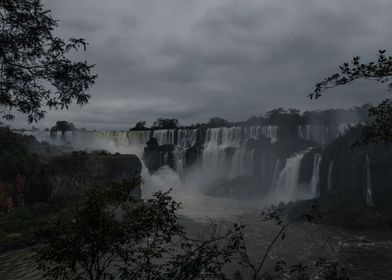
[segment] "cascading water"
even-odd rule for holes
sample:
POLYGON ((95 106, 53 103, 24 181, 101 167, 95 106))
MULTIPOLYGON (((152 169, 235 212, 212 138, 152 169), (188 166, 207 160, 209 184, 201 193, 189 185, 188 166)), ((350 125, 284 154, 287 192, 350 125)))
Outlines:
MULTIPOLYGON (((181 176, 186 169, 186 151, 197 143, 198 129, 161 129, 159 130, 101 131, 91 131, 83 130, 67 131, 64 136, 61 132, 39 131, 30 132, 40 141, 46 141, 55 145, 67 145, 71 146, 75 149, 98 150, 105 150, 121 152, 126 152, 129 150, 136 154, 141 155, 145 145, 152 136, 156 138, 159 145, 164 145, 169 144, 174 146, 174 158, 176 170, 181 176)), ((247 141, 251 139, 257 139, 262 135, 270 139, 272 143, 277 141, 278 133, 278 126, 250 126, 248 127, 231 127, 211 128, 206 130, 206 136, 203 145, 202 157, 200 162, 203 169, 208 170, 212 168, 217 171, 216 175, 232 178, 245 175, 251 175, 254 170, 254 150, 247 148, 247 141)), ((160 158, 160 165, 162 166, 168 163, 168 153, 162 152, 160 158)))
POLYGON ((270 138, 271 142, 271 143, 275 143, 278 139, 278 127, 276 126, 263 126, 261 129, 263 135, 267 137, 268 138, 270 138))
POLYGON ((272 186, 272 192, 274 192, 276 191, 278 182, 279 176, 281 165, 281 160, 282 159, 278 158, 275 163, 274 170, 273 169, 272 186))
POLYGON ((213 168, 218 171, 214 175, 219 176, 228 173, 230 178, 234 178, 239 176, 252 174, 254 167, 254 150, 248 150, 246 146, 248 140, 253 139, 257 139, 260 135, 269 133, 271 141, 276 140, 272 137, 277 137, 277 129, 263 129, 263 127, 258 126, 256 127, 249 127, 213 128, 207 129, 202 158, 202 168, 206 170, 213 168), (228 150, 233 150, 233 154, 229 155, 228 150))
POLYGON ((349 122, 347 123, 340 123, 334 126, 319 125, 312 125, 298 126, 298 136, 302 139, 309 141, 313 141, 319 144, 323 145, 327 145, 338 137, 345 134, 349 128, 358 125, 358 123, 349 122))
POLYGON ((313 164, 312 179, 311 177, 310 189, 313 197, 315 197, 319 196, 319 184, 320 174, 321 164, 322 158, 320 154, 316 153, 314 155, 313 164))
POLYGON ((246 148, 240 148, 235 151, 235 152, 231 162, 229 177, 231 179, 238 177, 242 175, 250 175, 253 173, 254 151, 254 150, 247 151, 246 148))
POLYGON ((333 159, 329 164, 328 171, 327 187, 327 189, 329 192, 332 188, 332 175, 334 163, 333 159))
POLYGON ((368 153, 366 156, 366 202, 369 207, 373 207, 374 206, 372 190, 371 172, 370 169, 370 161, 368 153))
MULTIPOLYGON (((159 161, 159 165, 163 166, 168 164, 169 160, 174 159, 174 167, 177 173, 182 177, 187 169, 186 151, 197 144, 199 133, 199 129, 162 129, 158 130, 102 131, 75 130, 67 132, 63 136, 61 132, 50 133, 50 131, 40 132, 36 131, 31 133, 39 140, 48 142, 55 145, 68 145, 78 150, 107 150, 113 152, 128 153, 132 153, 142 157, 144 148, 151 136, 157 139, 158 145, 164 145, 169 144, 174 146, 173 154, 174 158, 171 158, 169 153, 164 151, 160 152, 159 161)), ((205 171, 206 177, 210 175, 232 179, 242 176, 248 176, 254 174, 255 150, 247 147, 248 140, 257 139, 262 135, 270 139, 272 143, 277 141, 278 133, 278 126, 250 126, 248 127, 226 127, 206 129, 201 156, 199 162, 201 169, 205 171)), ((261 175, 266 177, 266 159, 264 159, 262 165, 261 175)), ((191 152, 195 155, 195 151, 191 152)), ((200 140, 203 140, 200 135, 200 140)))
POLYGON ((281 201, 286 202, 293 201, 297 199, 302 198, 302 194, 299 191, 298 186, 300 166, 302 160, 304 156, 309 150, 306 150, 301 152, 294 155, 286 160, 286 164, 280 173, 277 182, 277 184, 274 195, 278 197, 281 201))

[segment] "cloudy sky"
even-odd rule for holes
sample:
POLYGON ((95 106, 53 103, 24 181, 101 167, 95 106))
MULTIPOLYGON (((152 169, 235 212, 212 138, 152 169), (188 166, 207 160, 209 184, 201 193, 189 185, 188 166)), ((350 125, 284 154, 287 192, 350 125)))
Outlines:
MULTIPOLYGON (((278 107, 290 107, 304 110, 336 107, 345 108, 369 102, 374 102, 385 96, 385 89, 373 83, 357 83, 352 86, 334 90, 318 101, 310 101, 306 96, 312 89, 316 81, 337 70, 337 65, 357 54, 367 59, 373 59, 378 49, 391 49, 392 29, 392 1, 386 0, 195 0, 45 0, 46 6, 59 21, 60 27, 55 31, 62 37, 85 37, 90 44, 88 51, 77 56, 97 65, 95 71, 100 74, 97 83, 91 91, 93 97, 88 105, 82 108, 75 106, 66 112, 50 112, 40 126, 48 126, 57 120, 65 119, 73 122, 79 127, 114 129, 130 128, 137 120, 153 121, 159 117, 178 118, 182 124, 205 121, 211 117, 218 116, 233 120, 242 120, 278 107)), ((15 125, 23 125, 26 119, 18 118, 15 125)))

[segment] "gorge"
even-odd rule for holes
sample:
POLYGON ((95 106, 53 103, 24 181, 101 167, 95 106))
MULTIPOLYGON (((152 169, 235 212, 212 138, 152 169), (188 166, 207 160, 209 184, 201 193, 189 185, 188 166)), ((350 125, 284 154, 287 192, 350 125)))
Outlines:
MULTIPOLYGON (((366 122, 366 118, 358 117, 359 113, 352 110, 310 112, 304 113, 301 117, 298 113, 280 112, 261 121, 250 123, 235 123, 220 127, 204 125, 172 128, 132 129, 125 131, 94 131, 90 130, 54 131, 26 131, 22 132, 53 145, 66 146, 74 150, 102 150, 124 154, 136 154, 143 162, 142 176, 146 182, 150 176, 177 177, 167 183, 168 187, 188 189, 209 195, 239 199, 257 199, 262 204, 277 204, 281 202, 287 203, 320 197, 327 197, 332 193, 344 193, 365 207, 388 207, 387 198, 391 196, 387 187, 390 177, 384 180, 378 180, 373 174, 376 165, 383 165, 385 171, 391 164, 386 158, 377 158, 382 148, 387 155, 391 150, 375 145, 354 150, 349 148, 359 134, 361 123, 366 122)), ((152 193, 147 185, 143 191, 152 193)))

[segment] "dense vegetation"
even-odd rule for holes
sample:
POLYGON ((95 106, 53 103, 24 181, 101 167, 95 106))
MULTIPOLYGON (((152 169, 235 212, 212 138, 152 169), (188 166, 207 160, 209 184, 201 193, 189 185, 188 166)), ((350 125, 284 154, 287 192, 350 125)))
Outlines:
POLYGON ((1 0, 0 5, 0 98, 1 117, 6 120, 13 120, 15 111, 26 114, 29 122, 38 121, 44 117, 47 109, 66 109, 73 101, 81 105, 87 103, 90 97, 88 91, 95 81, 96 75, 90 74, 93 67, 86 62, 76 62, 70 59, 69 53, 73 50, 86 49, 87 44, 84 39, 70 39, 68 43, 53 34, 54 29, 57 25, 57 21, 43 7, 40 0, 1 0))
POLYGON ((334 109, 314 111, 306 111, 302 113, 298 110, 294 109, 288 109, 280 108, 272 110, 261 116, 253 116, 244 121, 237 121, 231 122, 219 117, 210 118, 208 122, 202 123, 198 123, 182 127, 177 119, 167 119, 161 118, 154 122, 152 126, 148 127, 145 121, 138 122, 131 130, 162 129, 189 128, 187 129, 198 128, 205 128, 228 127, 239 126, 276 125, 280 127, 284 130, 296 129, 300 125, 315 124, 329 126, 335 126, 343 122, 348 123, 369 122, 368 110, 371 108, 371 104, 365 104, 359 107, 354 107, 350 109, 334 109))
MULTIPOLYGON (((309 96, 311 98, 318 99, 327 90, 339 86, 348 85, 355 81, 360 79, 377 81, 383 84, 387 84, 388 90, 392 92, 392 83, 390 83, 392 76, 392 56, 386 55, 386 50, 379 50, 376 60, 366 63, 363 62, 359 56, 355 56, 350 62, 345 62, 339 66, 339 72, 328 77, 317 83, 315 89, 309 96)), ((392 100, 388 98, 376 106, 370 106, 368 112, 372 122, 364 128, 358 144, 366 144, 378 142, 382 142, 386 144, 392 141, 392 100)))

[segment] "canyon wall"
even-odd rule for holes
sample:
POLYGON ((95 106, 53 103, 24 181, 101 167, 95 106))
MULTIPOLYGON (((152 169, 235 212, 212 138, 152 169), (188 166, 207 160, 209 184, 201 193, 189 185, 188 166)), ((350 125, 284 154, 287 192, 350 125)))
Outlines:
MULTIPOLYGON (((32 153, 31 148, 42 150, 42 146, 30 137, 26 137, 15 134, 6 129, 0 129, 0 210, 7 212, 16 207, 47 201, 51 198, 66 199, 70 199, 78 196, 87 188, 120 181, 126 179, 140 176, 142 166, 140 161, 135 155, 127 155, 102 153, 94 153, 76 152, 60 154, 60 153, 40 155, 32 153)), ((140 196, 140 190, 135 190, 135 195, 140 196)), ((44 147, 48 148, 45 143, 44 147)))

